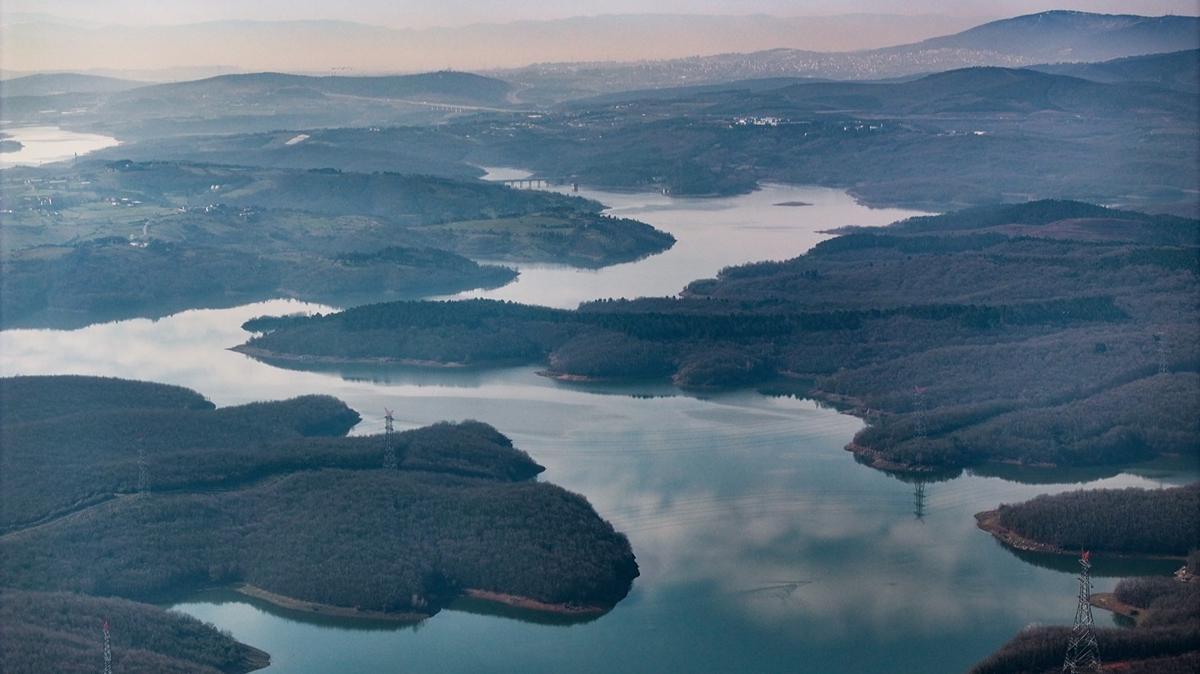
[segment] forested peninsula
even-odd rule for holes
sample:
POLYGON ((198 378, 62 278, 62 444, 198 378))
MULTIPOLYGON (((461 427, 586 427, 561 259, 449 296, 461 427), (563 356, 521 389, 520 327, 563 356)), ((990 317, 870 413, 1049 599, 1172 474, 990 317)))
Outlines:
POLYGON ((849 229, 795 259, 724 269, 717 278, 692 282, 679 297, 593 302, 571 311, 496 302, 398 302, 364 306, 329 315, 254 319, 243 326, 257 334, 238 350, 287 367, 314 361, 398 361, 484 366, 540 362, 548 375, 573 380, 669 379, 687 390, 750 386, 813 397, 842 406, 871 421, 849 446, 862 461, 885 470, 928 472, 994 462, 1034 466, 1111 464, 1142 460, 1160 454, 1194 454, 1200 445, 1200 358, 1190 329, 1200 317, 1194 298, 1200 293, 1200 220, 1116 210, 1072 201, 1042 201, 977 208, 902 221, 887 227, 849 229))
POLYGON ((0 649, 6 674, 91 674, 100 670, 103 659, 103 630, 106 623, 109 627, 113 670, 130 674, 241 674, 266 667, 271 661, 267 653, 236 641, 226 633, 187 615, 132 601, 58 592, 28 592, 0 587, 0 649))
POLYGON ((605 216, 595 201, 542 191, 518 190, 479 181, 386 173, 346 173, 331 169, 270 169, 164 161, 145 162, 89 160, 68 166, 8 169, 0 177, 0 209, 6 214, 0 249, 4 291, 0 298, 0 326, 75 327, 93 322, 140 316, 155 317, 195 307, 223 307, 282 296, 340 305, 445 294, 504 285, 516 277, 515 269, 474 261, 552 262, 590 268, 630 261, 668 249, 675 239, 639 221, 605 216))
POLYGON ((1188 486, 1153 490, 1136 488, 1078 491, 1052 495, 1042 495, 1024 503, 1002 505, 996 510, 980 513, 976 516, 980 527, 1004 543, 1019 549, 1077 555, 1083 549, 1119 555, 1183 557, 1200 548, 1200 523, 1195 518, 1200 509, 1200 482, 1188 486))
POLYGON ((492 427, 478 422, 444 423, 385 436, 345 437, 360 416, 335 398, 314 396, 216 409, 197 392, 172 386, 106 378, 55 376, 0 378, 1 436, 5 450, 0 456, 0 588, 30 592, 54 592, 155 601, 215 585, 249 586, 279 597, 354 615, 412 620, 434 614, 454 598, 469 591, 526 598, 548 610, 589 616, 605 611, 625 596, 639 571, 627 539, 599 517, 584 498, 533 478, 544 469, 492 427))
MULTIPOLYGON (((1194 672, 1200 663, 1200 579, 1200 526, 1195 517, 1200 508, 1200 482, 1185 486, 1161 489, 1098 489, 1039 496, 1024 503, 1009 505, 977 516, 981 526, 1004 544, 1020 549, 1077 555, 1084 549, 1092 551, 1094 560, 1115 556, 1174 556, 1187 561, 1176 577, 1154 576, 1121 579, 1112 594, 1092 594, 1093 605, 1116 610, 1134 621, 1136 627, 1096 630, 1100 651, 1105 663, 1121 663, 1121 671, 1166 674, 1194 672)), ((971 674, 1024 674, 1061 671, 1069 628, 1038 626, 1027 629, 971 670, 971 674)))

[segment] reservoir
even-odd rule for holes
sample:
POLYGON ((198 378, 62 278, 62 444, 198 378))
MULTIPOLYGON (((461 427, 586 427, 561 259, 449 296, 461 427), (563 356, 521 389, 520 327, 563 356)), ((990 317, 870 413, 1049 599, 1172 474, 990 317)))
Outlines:
POLYGON ((72 159, 77 155, 81 156, 90 152, 120 144, 115 138, 99 134, 73 132, 53 126, 30 126, 28 127, 0 127, 0 132, 6 135, 5 139, 19 142, 23 146, 17 151, 0 153, 0 168, 23 165, 36 165, 72 159))
MULTIPOLYGON (((175 603, 177 609, 210 622, 272 655, 270 672, 389 671, 612 672, 726 672, 747 670, 778 672, 961 672, 1030 623, 1071 623, 1076 591, 1072 560, 1015 555, 975 528, 973 513, 1041 494, 1081 488, 1181 484, 1198 478, 1196 465, 1161 463, 1126 468, 1028 472, 995 469, 919 482, 905 481, 857 464, 843 448, 863 422, 808 401, 739 391, 696 398, 664 385, 619 386, 566 384, 539 377, 535 367, 453 371, 374 366, 331 366, 311 371, 280 370, 227 350, 247 339, 239 324, 255 315, 324 310, 329 307, 278 300, 228 309, 187 311, 158 320, 126 320, 69 331, 15 330, 0 332, 0 372, 6 374, 77 373, 144 379, 193 387, 220 406, 320 392, 341 398, 365 417, 354 433, 381 432, 385 406, 394 410, 399 428, 472 417, 492 424, 547 468, 545 479, 582 494, 630 540, 642 571, 629 596, 609 613, 589 622, 569 624, 462 603, 413 627, 299 616, 218 590, 175 603)), ((479 295, 561 306, 604 297, 675 294, 687 282, 751 260, 795 257, 826 236, 819 232, 837 226, 883 224, 910 213, 867 209, 841 191, 770 184, 754 194, 720 199, 679 199, 656 194, 579 192, 607 204, 614 214, 637 218, 674 234, 679 242, 668 253, 597 271, 522 265, 518 283, 479 295), (812 206, 775 206, 800 201, 812 206)), ((1120 574, 1171 572, 1177 564, 1097 559, 1097 591, 1110 590, 1120 574)))

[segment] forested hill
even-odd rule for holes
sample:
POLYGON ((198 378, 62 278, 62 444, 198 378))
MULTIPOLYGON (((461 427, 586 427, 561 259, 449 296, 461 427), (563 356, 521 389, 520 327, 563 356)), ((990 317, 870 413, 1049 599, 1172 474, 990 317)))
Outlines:
POLYGON ((1010 63, 981 63, 973 67, 926 65, 904 81, 833 81, 799 77, 801 70, 734 76, 714 83, 648 91, 635 86, 623 93, 568 102, 533 115, 481 114, 459 118, 442 125, 279 132, 279 128, 305 128, 283 122, 263 133, 151 139, 101 151, 104 157, 173 158, 290 167, 417 171, 462 177, 482 166, 519 166, 550 177, 572 176, 584 185, 699 195, 745 193, 765 180, 845 188, 871 205, 899 205, 940 212, 999 202, 1068 198, 1196 217, 1194 185, 1200 182, 1200 154, 1193 140, 1197 108, 1194 43, 1168 47, 1190 51, 1123 63, 1022 68, 1010 63))
POLYGON ((344 437, 359 415, 334 398, 315 396, 213 409, 179 388, 114 380, 67 377, 0 378, 0 403, 6 410, 0 423, 0 488, 6 496, 0 503, 0 585, 24 590, 61 591, 152 600, 213 585, 245 583, 286 598, 384 614, 432 615, 466 588, 515 595, 591 616, 608 609, 625 596, 638 570, 627 540, 597 515, 584 498, 533 478, 543 469, 495 429, 479 422, 444 423, 385 436, 344 437), (23 418, 21 399, 50 400, 65 389, 84 402, 77 408, 23 418), (147 404, 147 391, 158 387, 166 403, 147 404))
POLYGON ((472 258, 521 262, 554 262, 585 267, 601 267, 661 252, 675 243, 670 235, 635 220, 605 216, 596 202, 545 191, 515 190, 495 183, 417 175, 261 168, 165 161, 146 162, 89 160, 68 166, 6 169, 0 177, 0 202, 7 214, 0 238, 0 265, 5 283, 0 298, 0 323, 7 327, 76 327, 94 322, 140 316, 156 317, 196 307, 222 307, 283 296, 344 306, 368 302, 449 294, 504 285, 516 277, 515 269, 475 262, 472 258))
POLYGON ((1194 92, 1200 89, 1200 49, 1188 49, 1166 53, 1129 57, 1094 63, 1056 63, 1030 67, 1043 72, 1066 75, 1101 82, 1138 82, 1163 86, 1180 90, 1194 92))
POLYGON ((153 102, 168 102, 173 105, 236 105, 256 102, 262 98, 281 93, 297 97, 323 95, 383 99, 413 99, 450 104, 504 106, 512 85, 498 79, 465 72, 442 71, 407 75, 371 76, 312 76, 268 72, 224 75, 199 80, 147 86, 110 97, 108 104, 116 107, 153 102))
POLYGON ((1200 221, 1117 211, 1075 202, 1036 202, 1020 206, 999 206, 909 221, 883 230, 857 231, 822 242, 802 258, 727 269, 717 278, 690 283, 682 298, 591 303, 574 312, 490 302, 379 304, 327 316, 247 323, 247 328, 260 333, 243 350, 285 364, 292 358, 346 358, 442 361, 480 365, 519 362, 544 362, 552 375, 591 379, 670 378, 684 388, 776 385, 793 380, 792 389, 852 406, 872 422, 853 445, 861 458, 883 469, 925 470, 992 461, 1061 465, 1124 462, 1164 453, 1194 453, 1200 444, 1200 358, 1190 334, 1198 318, 1194 298, 1200 290, 1200 221))
POLYGON ((1200 482, 1189 486, 1154 490, 1138 489, 1080 491, 1041 496, 1023 503, 1001 506, 996 512, 996 522, 1005 529, 1047 548, 1076 553, 1085 549, 1100 553, 1165 555, 1183 557, 1200 548, 1200 523, 1195 518, 1200 509, 1200 482))
POLYGON ((1197 151, 1191 137, 1198 111, 1194 90, 1174 88, 1167 77, 1158 83, 1135 80, 1098 81, 1020 68, 976 67, 938 72, 901 82, 777 81, 773 87, 737 84, 613 101, 583 101, 518 124, 499 120, 463 120, 443 128, 484 164, 524 166, 547 175, 577 174, 581 182, 612 187, 665 189, 678 194, 728 194, 749 191, 762 180, 847 188, 871 204, 908 205, 941 211, 1005 201, 1056 198, 1074 198, 1195 217, 1195 205, 1189 191, 1197 181, 1197 151))
POLYGON ((150 85, 74 75, 48 75, 40 82, 21 77, 6 89, 6 118, 18 125, 63 123, 68 110, 70 124, 98 128, 126 138, 147 138, 210 133, 265 131, 283 128, 362 127, 436 123, 467 109, 509 110, 515 107, 509 97, 513 86, 503 80, 462 72, 445 71, 406 75, 378 76, 311 76, 268 72, 222 75, 198 80, 150 85))
POLYGON ((268 654, 239 642, 210 625, 178 612, 118 599, 91 597, 77 594, 17 591, 0 587, 0 649, 6 674, 92 674, 103 661, 103 625, 109 626, 113 670, 128 674, 238 674, 266 667, 270 661, 268 654))
MULTIPOLYGON (((981 526, 1005 542, 1022 548, 1077 555, 1082 549, 1093 552, 1093 563, 1119 555, 1154 555, 1187 556, 1186 568, 1190 574, 1200 573, 1200 526, 1195 517, 1200 508, 1200 482, 1186 486, 1160 489, 1098 489, 1039 496, 1027 502, 1001 506, 998 510, 977 515, 981 526)), ((1164 576, 1123 578, 1116 586, 1112 599, 1123 605, 1137 627, 1097 629, 1097 638, 1104 663, 1119 664, 1120 671, 1141 674, 1182 674, 1195 671, 1200 662, 1200 583, 1164 576)), ((1023 631, 971 670, 969 674, 1022 674, 1060 672, 1067 642, 1067 627, 1032 626, 1023 631)), ((1093 595, 1093 605, 1104 607, 1108 605, 1093 595)))

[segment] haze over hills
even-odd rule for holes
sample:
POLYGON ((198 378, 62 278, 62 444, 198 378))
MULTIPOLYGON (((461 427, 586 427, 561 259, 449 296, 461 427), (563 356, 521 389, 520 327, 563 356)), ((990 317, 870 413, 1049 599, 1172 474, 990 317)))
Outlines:
POLYGON ((1134 82, 1154 84, 1185 91, 1197 91, 1200 87, 1200 50, 1194 49, 1168 53, 1129 57, 1094 63, 1047 64, 1029 67, 1046 73, 1067 75, 1103 83, 1134 82))
POLYGON ((109 93, 144 86, 145 82, 89 74, 69 73, 45 73, 0 80, 0 95, 6 98, 20 96, 46 96, 67 93, 109 93))
POLYGON ((817 17, 733 16, 665 14, 583 16, 543 21, 474 24, 440 28, 398 29, 345 21, 221 21, 165 26, 119 26, 85 27, 42 21, 6 25, 5 68, 20 71, 77 70, 86 68, 137 69, 236 63, 245 70, 283 70, 293 72, 322 72, 395 73, 449 68, 466 69, 513 67, 544 61, 657 59, 760 49, 764 46, 830 50, 862 49, 901 44, 962 30, 978 23, 978 19, 936 15, 911 16, 868 14, 817 17))
POLYGON ((503 78, 535 89, 523 95, 533 100, 571 97, 595 93, 780 76, 837 79, 885 79, 973 66, 1017 67, 1051 62, 1097 61, 1131 56, 1193 49, 1200 45, 1200 18, 1181 16, 1150 17, 1053 11, 995 21, 955 34, 900 46, 849 52, 822 52, 794 49, 776 49, 636 63, 550 63, 494 73, 503 78))
MULTIPOLYGON (((335 126, 370 126, 435 122, 456 111, 512 108, 510 84, 496 79, 467 73, 445 71, 421 74, 368 77, 334 76, 311 76, 271 73, 225 75, 199 80, 136 87, 107 93, 94 91, 55 95, 6 95, 5 117, 13 124, 117 124, 127 133, 146 135, 171 135, 183 133, 221 133, 335 126)), ((48 90, 25 77, 7 81, 3 86, 22 91, 48 90)), ((66 83, 73 81, 92 82, 87 76, 48 75, 35 77, 66 83)))

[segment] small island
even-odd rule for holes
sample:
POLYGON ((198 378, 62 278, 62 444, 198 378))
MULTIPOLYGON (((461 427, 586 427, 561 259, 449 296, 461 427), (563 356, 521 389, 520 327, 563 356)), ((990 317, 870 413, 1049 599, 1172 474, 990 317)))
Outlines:
POLYGON ((227 587, 285 608, 325 615, 412 622, 431 617, 459 596, 585 619, 607 611, 628 593, 639 570, 628 542, 580 496, 533 478, 544 470, 496 429, 479 422, 446 423, 385 435, 346 437, 360 416, 336 399, 318 395, 218 409, 193 390, 151 383, 91 377, 53 376, 0 378, 4 448, 0 461, 7 496, 0 504, 0 589, 67 593, 153 602, 211 587, 227 587))

